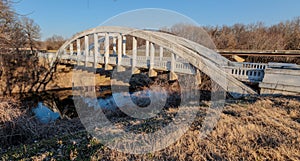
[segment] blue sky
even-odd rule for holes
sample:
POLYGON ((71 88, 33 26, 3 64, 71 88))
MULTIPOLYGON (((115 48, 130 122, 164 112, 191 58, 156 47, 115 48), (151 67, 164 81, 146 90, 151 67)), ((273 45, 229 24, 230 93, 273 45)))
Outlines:
POLYGON ((23 0, 13 6, 18 13, 26 15, 35 20, 36 23, 39 24, 42 30, 42 39, 52 36, 54 34, 61 35, 67 38, 78 32, 82 31, 86 29, 95 27, 112 17, 124 12, 144 8, 160 8, 174 11, 189 17, 201 25, 209 26, 222 25, 231 25, 235 23, 242 23, 246 24, 253 23, 260 21, 265 23, 267 25, 275 24, 281 21, 290 20, 300 15, 300 0, 215 0, 207 0, 203 1, 199 0, 23 0))

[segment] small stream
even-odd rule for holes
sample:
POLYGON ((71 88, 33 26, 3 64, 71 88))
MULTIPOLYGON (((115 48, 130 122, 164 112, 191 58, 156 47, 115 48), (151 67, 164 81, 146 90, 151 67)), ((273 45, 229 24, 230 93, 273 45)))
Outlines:
MULTIPOLYGON (((31 100, 36 101, 35 105, 32 109, 32 111, 37 120, 44 124, 52 122, 58 119, 66 118, 69 119, 76 117, 78 117, 75 106, 73 100, 72 90, 67 90, 63 91, 44 92, 37 95, 29 96, 28 95, 27 100, 31 100)), ((120 93, 116 93, 99 97, 96 99, 84 98, 84 102, 85 101, 89 107, 100 108, 114 110, 119 107, 123 107, 127 106, 127 107, 136 105, 140 107, 146 107, 151 105, 151 100, 156 100, 155 103, 160 102, 165 102, 168 96, 167 91, 158 91, 160 92, 149 90, 143 90, 135 92, 131 93, 125 92, 120 93)))
POLYGON ((32 110, 36 118, 37 119, 42 123, 46 124, 54 121, 59 118, 60 118, 60 116, 58 112, 55 112, 50 108, 46 106, 41 102, 39 102, 37 107, 33 108, 32 110))

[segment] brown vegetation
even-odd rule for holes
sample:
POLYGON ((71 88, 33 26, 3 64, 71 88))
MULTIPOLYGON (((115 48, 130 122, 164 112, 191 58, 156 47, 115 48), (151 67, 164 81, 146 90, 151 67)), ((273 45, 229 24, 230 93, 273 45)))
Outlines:
MULTIPOLYGON (((65 39, 61 36, 57 35, 53 35, 53 36, 46 39, 43 43, 43 45, 46 50, 57 50, 62 46, 65 41, 65 39)), ((76 43, 75 45, 75 50, 76 48, 76 43)))
POLYGON ((283 22, 270 26, 266 26, 261 22, 254 24, 247 25, 241 24, 236 24, 232 26, 212 27, 206 27, 206 29, 214 41, 218 49, 243 49, 247 50, 251 49, 258 50, 268 50, 266 49, 275 50, 300 50, 300 16, 290 21, 283 22))
MULTIPOLYGON (((134 155, 122 153, 108 148, 102 145, 100 141, 91 137, 85 133, 80 133, 69 135, 57 135, 54 139, 48 136, 46 140, 39 141, 36 143, 13 147, 1 154, 5 160, 28 159, 38 160, 43 159, 71 160, 75 159, 80 160, 176 160, 300 160, 300 121, 300 103, 298 98, 292 98, 282 97, 276 98, 263 97, 259 98, 251 99, 247 101, 233 101, 227 104, 215 129, 205 138, 199 139, 199 131, 203 118, 202 114, 198 115, 188 132, 184 135, 175 143, 163 150, 151 153, 140 155, 134 155)), ((156 126, 157 121, 152 122, 147 122, 152 126, 146 126, 142 123, 133 123, 136 125, 135 129, 146 129, 156 126)), ((120 117, 118 122, 128 123, 128 118, 120 117)), ((58 129, 62 125, 58 119, 56 124, 58 129)), ((171 114, 175 112, 171 109, 167 112, 171 114)), ((59 134, 59 132, 52 131, 54 133, 59 134)), ((48 129, 48 126, 43 127, 48 129)))
POLYGON ((78 119, 68 120, 60 120, 59 122, 55 122, 47 124, 42 124, 37 120, 36 120, 31 111, 32 108, 38 106, 31 101, 29 102, 21 102, 12 98, 0 98, 0 146, 0 151, 5 149, 14 145, 18 145, 24 143, 31 143, 35 140, 49 137, 53 137, 57 135, 66 134, 80 130, 83 130, 83 127, 78 119))
POLYGON ((161 30, 163 30, 188 39, 194 41, 210 48, 214 48, 208 40, 211 38, 215 45, 217 49, 230 49, 253 50, 300 50, 300 17, 297 17, 292 20, 278 23, 270 26, 266 26, 261 22, 256 23, 247 25, 238 23, 231 26, 224 25, 222 26, 207 26, 202 28, 193 25, 185 24, 179 24, 175 25, 170 28, 165 28, 161 30), (208 35, 204 32, 205 30, 208 34, 208 35))

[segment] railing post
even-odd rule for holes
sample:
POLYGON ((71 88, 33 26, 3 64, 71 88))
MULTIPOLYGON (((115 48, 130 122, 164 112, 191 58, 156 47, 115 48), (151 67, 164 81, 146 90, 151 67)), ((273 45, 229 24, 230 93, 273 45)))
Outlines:
POLYGON ((174 53, 171 53, 171 62, 170 69, 169 80, 174 80, 178 79, 178 78, 175 72, 175 68, 176 64, 175 55, 174 53))
POLYGON ((97 62, 97 57, 99 53, 98 48, 99 48, 98 37, 98 36, 95 32, 94 34, 94 68, 97 68, 98 60, 97 62))
POLYGON ((149 73, 149 77, 153 77, 157 76, 157 73, 154 69, 155 54, 155 48, 153 43, 150 43, 150 60, 149 73))
POLYGON ((89 38, 87 35, 84 37, 85 43, 85 66, 87 67, 88 66, 88 62, 89 50, 89 38))
POLYGON ((122 48, 123 54, 124 55, 126 55, 126 38, 124 34, 122 37, 123 38, 122 40, 122 44, 123 50, 122 48))
POLYGON ((146 58, 150 57, 149 56, 149 41, 147 39, 146 44, 146 58))
POLYGON ((77 65, 80 65, 81 49, 80 48, 80 39, 78 39, 76 40, 77 46, 77 65))
POLYGON ((163 47, 160 47, 160 59, 162 62, 163 56, 163 47))

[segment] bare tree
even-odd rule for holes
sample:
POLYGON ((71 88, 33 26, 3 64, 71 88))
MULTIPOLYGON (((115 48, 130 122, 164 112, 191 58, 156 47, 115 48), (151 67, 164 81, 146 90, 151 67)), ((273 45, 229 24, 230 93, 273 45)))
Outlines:
POLYGON ((260 22, 246 25, 242 24, 236 24, 232 26, 212 27, 205 27, 205 29, 209 34, 212 38, 218 49, 240 49, 245 50, 249 49, 258 50, 300 50, 300 17, 297 17, 290 21, 281 22, 277 24, 271 26, 267 26, 260 22))
POLYGON ((183 37, 198 43, 209 48, 214 49, 215 47, 215 46, 212 42, 211 38, 210 37, 205 30, 201 27, 188 24, 178 23, 180 24, 176 24, 170 28, 163 28, 160 30, 167 32, 172 33, 178 36, 183 37))
POLYGON ((16 18, 15 14, 10 7, 10 5, 7 1, 1 0, 0 1, 0 48, 1 52, 5 51, 6 52, 10 51, 13 46, 14 43, 11 42, 11 40, 13 40, 13 31, 15 28, 18 33, 19 29, 17 24, 16 26, 16 18))
POLYGON ((62 45, 65 41, 65 40, 62 36, 56 35, 54 35, 46 39, 45 43, 44 41, 47 50, 58 50, 62 45))
POLYGON ((34 49, 38 47, 38 41, 40 38, 40 29, 39 25, 36 24, 33 20, 26 17, 22 17, 21 22, 23 29, 24 32, 26 37, 26 46, 27 44, 30 48, 33 53, 34 51, 34 49))

